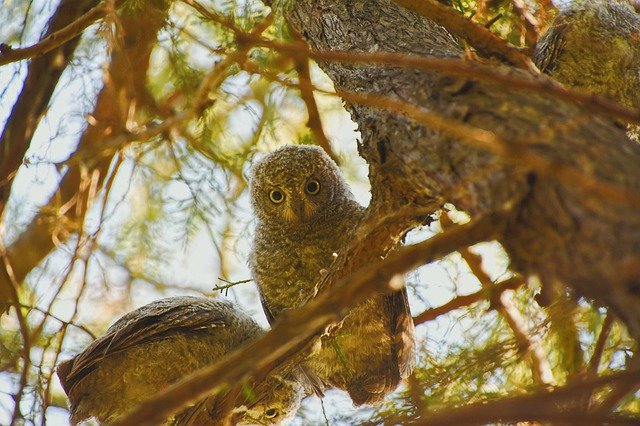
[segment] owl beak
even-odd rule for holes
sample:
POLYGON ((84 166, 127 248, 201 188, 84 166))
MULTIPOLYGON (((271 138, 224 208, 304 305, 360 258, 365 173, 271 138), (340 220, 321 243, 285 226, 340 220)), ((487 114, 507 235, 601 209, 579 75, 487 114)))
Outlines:
POLYGON ((306 222, 305 207, 305 205, 304 200, 294 200, 296 202, 292 203, 292 208, 294 211, 295 222, 299 223, 306 222))
POLYGON ((294 200, 288 208, 285 214, 286 219, 291 222, 299 223, 304 223, 309 221, 312 217, 316 207, 314 204, 306 200, 294 200))

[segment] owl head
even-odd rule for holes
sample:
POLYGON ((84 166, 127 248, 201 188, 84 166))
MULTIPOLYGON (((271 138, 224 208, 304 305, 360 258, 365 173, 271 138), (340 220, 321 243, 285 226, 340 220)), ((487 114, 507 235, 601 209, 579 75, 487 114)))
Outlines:
POLYGON ((289 145, 270 153, 255 165, 252 170, 251 187, 251 197, 253 206, 259 220, 273 225, 282 224, 288 226, 303 226, 325 218, 335 212, 345 199, 354 199, 336 164, 320 147, 305 145, 289 145))
POLYGON ((295 371, 284 377, 277 375, 271 375, 266 380, 256 391, 255 395, 252 395, 257 399, 247 406, 243 406, 235 410, 241 417, 237 424, 242 425, 278 425, 288 423, 295 415, 300 406, 301 401, 304 395, 304 389, 299 376, 295 371))

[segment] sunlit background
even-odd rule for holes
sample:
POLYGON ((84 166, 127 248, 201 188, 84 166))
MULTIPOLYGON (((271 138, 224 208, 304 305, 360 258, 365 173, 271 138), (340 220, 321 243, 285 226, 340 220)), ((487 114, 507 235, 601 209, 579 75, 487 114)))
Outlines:
MULTIPOLYGON (((79 352, 97 336, 124 313, 162 297, 186 294, 228 298, 267 328, 247 262, 254 222, 245 189, 251 165, 261 154, 284 144, 314 142, 306 126, 307 108, 297 92, 238 69, 223 85, 214 103, 190 129, 202 146, 196 146, 179 134, 128 146, 112 164, 113 183, 99 192, 85 220, 80 246, 77 234, 62 242, 28 278, 20 293, 30 325, 41 332, 32 343, 30 377, 21 402, 22 413, 34 424, 68 425, 65 396, 53 371, 55 365, 79 352)), ((109 55, 104 28, 95 25, 85 32, 72 64, 65 71, 14 182, 1 229, 5 247, 18 236, 56 188, 91 114, 109 55)), ((491 358, 518 352, 503 317, 485 301, 470 308, 454 311, 418 326, 420 374, 435 374, 458 364, 457 378, 473 377, 458 387, 459 397, 473 398, 481 393, 498 394, 532 386, 525 360, 514 358, 500 363, 491 358), (470 371, 479 366, 488 366, 485 372, 470 371)), ((179 88, 188 92, 231 44, 227 30, 203 21, 190 7, 176 1, 153 55, 149 75, 149 90, 159 99, 179 88)), ((440 261, 423 267, 407 276, 412 312, 416 314, 482 288, 459 254, 455 253, 440 261)), ((368 169, 357 153, 358 132, 338 97, 315 95, 325 131, 360 204, 369 203, 368 169)), ((37 42, 58 2, 50 0, 5 0, 0 3, 0 40, 23 46, 37 42)), ((5 313, 0 319, 0 362, 0 424, 10 424, 14 409, 12 396, 19 389, 19 328, 14 316, 5 313)), ((531 300, 536 286, 506 295, 523 318, 526 326, 546 353, 553 372, 552 383, 561 383, 567 375, 565 360, 552 349, 559 336, 551 336, 546 315, 531 300)), ((388 407, 355 409, 344 392, 328 391, 323 408, 318 397, 306 398, 295 424, 349 424, 357 419, 369 419, 388 407)), ((25 61, 0 67, 0 124, 5 122, 22 87, 27 67, 25 61)), ((267 12, 259 1, 202 1, 212 10, 233 17, 245 27, 267 12)), ((497 244, 486 243, 472 249, 483 256, 483 268, 494 282, 510 277, 508 260, 497 244)), ((580 301, 580 342, 588 353, 604 314, 580 301)), ((617 328, 617 345, 611 344, 605 357, 611 367, 623 365, 625 353, 624 333, 617 328)), ((439 223, 411 232, 405 244, 421 241, 441 230, 439 223)), ((314 64, 311 77, 315 85, 331 91, 329 79, 314 64)), ((455 221, 466 221, 464 214, 453 213, 455 221)), ((473 8, 474 2, 463 2, 462 7, 473 8)))

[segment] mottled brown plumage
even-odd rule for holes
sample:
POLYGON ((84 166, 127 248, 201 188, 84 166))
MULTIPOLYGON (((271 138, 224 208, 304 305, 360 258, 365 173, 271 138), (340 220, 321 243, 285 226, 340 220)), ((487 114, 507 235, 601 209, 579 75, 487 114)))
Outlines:
MULTIPOLYGON (((271 323, 285 310, 301 306, 313 296, 323 271, 330 267, 339 252, 351 242, 365 211, 354 199, 336 164, 317 146, 286 146, 268 155, 254 166, 251 181, 252 203, 258 219, 250 263, 254 278, 257 282, 266 316, 271 323)), ((388 295, 378 295, 355 307, 345 319, 341 328, 336 334, 322 340, 322 347, 307 359, 308 367, 326 383, 347 391, 355 404, 379 402, 400 383, 400 379, 410 374, 414 363, 413 340, 413 327, 405 290, 388 295)))
MULTIPOLYGON (((228 353, 265 332, 250 317, 236 309, 227 301, 197 297, 173 297, 157 301, 126 314, 108 329, 105 335, 97 339, 73 359, 63 362, 56 371, 69 398, 72 424, 93 417, 102 422, 109 422, 124 414, 159 391, 199 369, 214 363, 228 353)), ((252 424, 279 424, 294 416, 302 398, 303 389, 296 375, 281 376, 273 375, 263 383, 257 384, 255 400, 241 402, 242 407, 236 409, 240 421, 252 424)), ((209 398, 176 417, 176 424, 220 424, 214 408, 223 402, 209 398), (197 409, 206 404, 207 412, 197 409)))
POLYGON ((582 0, 570 2, 561 6, 559 15, 537 43, 533 57, 538 68, 568 86, 584 92, 608 96, 631 108, 640 108, 640 16, 626 0, 582 0))
MULTIPOLYGON (((560 12, 551 26, 539 40, 534 51, 533 59, 540 70, 550 75, 558 81, 574 89, 587 93, 610 97, 630 108, 640 108, 640 15, 631 6, 637 6, 635 1, 621 0, 583 0, 566 3, 560 8, 560 12)), ((628 134, 632 138, 640 142, 640 125, 628 125, 628 134)))

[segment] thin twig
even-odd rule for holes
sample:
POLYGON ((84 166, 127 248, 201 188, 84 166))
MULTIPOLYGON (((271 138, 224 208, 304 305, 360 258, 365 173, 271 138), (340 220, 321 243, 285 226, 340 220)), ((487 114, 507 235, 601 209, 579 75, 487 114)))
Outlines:
POLYGON ((320 402, 323 416, 325 422, 325 426, 330 426, 330 423, 325 409, 324 400, 323 398, 320 398, 320 402))
POLYGON ((606 316, 603 322, 594 350, 593 354, 590 360, 589 365, 587 370, 587 374, 594 376, 598 374, 598 368, 600 364, 607 340, 613 324, 614 316, 609 312, 606 316))
POLYGON ((254 281, 251 279, 241 280, 233 282, 224 279, 220 277, 217 279, 228 284, 220 286, 214 286, 211 291, 219 291, 226 290, 240 284, 248 283, 254 281))
POLYGON ((65 326, 72 326, 79 329, 89 335, 92 339, 96 339, 97 337, 93 332, 86 327, 80 324, 78 324, 72 321, 66 321, 46 310, 33 305, 20 304, 20 306, 27 309, 37 311, 59 322, 65 326))
POLYGON ((525 282, 521 277, 512 277, 501 282, 497 283, 488 289, 482 289, 472 294, 456 297, 450 301, 439 307, 433 308, 426 310, 413 318, 416 325, 433 320, 440 316, 448 313, 454 310, 469 306, 482 300, 487 300, 492 301, 499 295, 505 291, 510 290, 514 290, 524 286, 525 282))
POLYGON ((210 21, 218 24, 233 32, 236 37, 238 37, 245 33, 241 28, 236 25, 234 21, 230 18, 213 12, 199 2, 195 0, 182 0, 182 2, 189 5, 204 17, 210 21))

